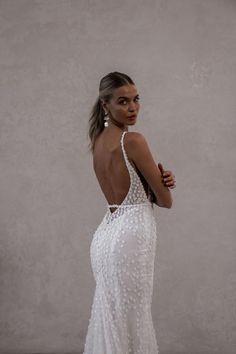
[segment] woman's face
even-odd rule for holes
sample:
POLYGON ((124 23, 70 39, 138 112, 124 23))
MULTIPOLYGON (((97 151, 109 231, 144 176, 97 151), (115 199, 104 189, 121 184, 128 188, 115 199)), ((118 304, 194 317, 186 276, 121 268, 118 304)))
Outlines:
POLYGON ((118 88, 114 90, 112 97, 108 103, 103 103, 103 106, 106 112, 108 112, 109 118, 109 124, 111 122, 119 126, 127 125, 131 125, 135 124, 139 110, 140 106, 139 101, 139 95, 135 85, 128 85, 128 84, 118 88))

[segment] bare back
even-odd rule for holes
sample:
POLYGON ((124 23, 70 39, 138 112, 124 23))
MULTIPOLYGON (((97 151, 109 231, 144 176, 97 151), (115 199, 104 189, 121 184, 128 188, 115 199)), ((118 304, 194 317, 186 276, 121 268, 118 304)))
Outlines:
MULTIPOLYGON (((121 204, 128 192, 130 184, 130 179, 129 175, 122 152, 121 145, 120 141, 121 141, 122 132, 118 132, 110 133, 112 132, 103 131, 96 140, 93 157, 93 165, 95 173, 102 191, 108 204, 121 204)), ((130 158, 129 161, 135 170, 136 168, 134 163, 130 158)))

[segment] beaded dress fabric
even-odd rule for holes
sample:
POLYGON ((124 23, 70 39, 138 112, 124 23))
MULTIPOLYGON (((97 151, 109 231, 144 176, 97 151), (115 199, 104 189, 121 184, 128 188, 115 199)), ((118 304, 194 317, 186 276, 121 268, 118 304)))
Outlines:
POLYGON ((127 195, 121 204, 107 204, 107 211, 93 236, 90 248, 90 256, 92 269, 96 285, 83 354, 158 354, 159 351, 152 319, 151 309, 153 286, 154 264, 156 248, 157 230, 156 222, 152 206, 146 194, 142 183, 136 171, 129 161, 124 146, 124 138, 126 131, 124 131, 120 141, 124 159, 130 176, 130 185, 127 195), (117 209, 111 213, 112 207, 117 209))

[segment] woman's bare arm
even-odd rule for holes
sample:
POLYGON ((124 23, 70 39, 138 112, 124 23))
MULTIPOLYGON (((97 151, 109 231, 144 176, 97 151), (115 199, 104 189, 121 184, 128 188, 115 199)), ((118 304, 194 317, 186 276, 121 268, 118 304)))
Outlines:
POLYGON ((137 132, 130 132, 126 135, 125 144, 125 148, 129 156, 134 162, 137 167, 142 174, 145 179, 154 193, 158 201, 157 205, 161 207, 167 208, 171 208, 173 202, 171 192, 167 186, 162 183, 162 175, 159 168, 155 162, 147 142, 145 138, 141 133, 137 132))

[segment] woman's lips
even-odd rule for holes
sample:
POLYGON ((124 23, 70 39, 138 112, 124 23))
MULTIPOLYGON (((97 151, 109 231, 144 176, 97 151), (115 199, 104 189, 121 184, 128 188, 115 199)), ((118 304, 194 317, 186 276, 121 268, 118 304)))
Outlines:
POLYGON ((127 117, 130 119, 135 119, 136 117, 136 115, 132 115, 132 116, 127 117))

